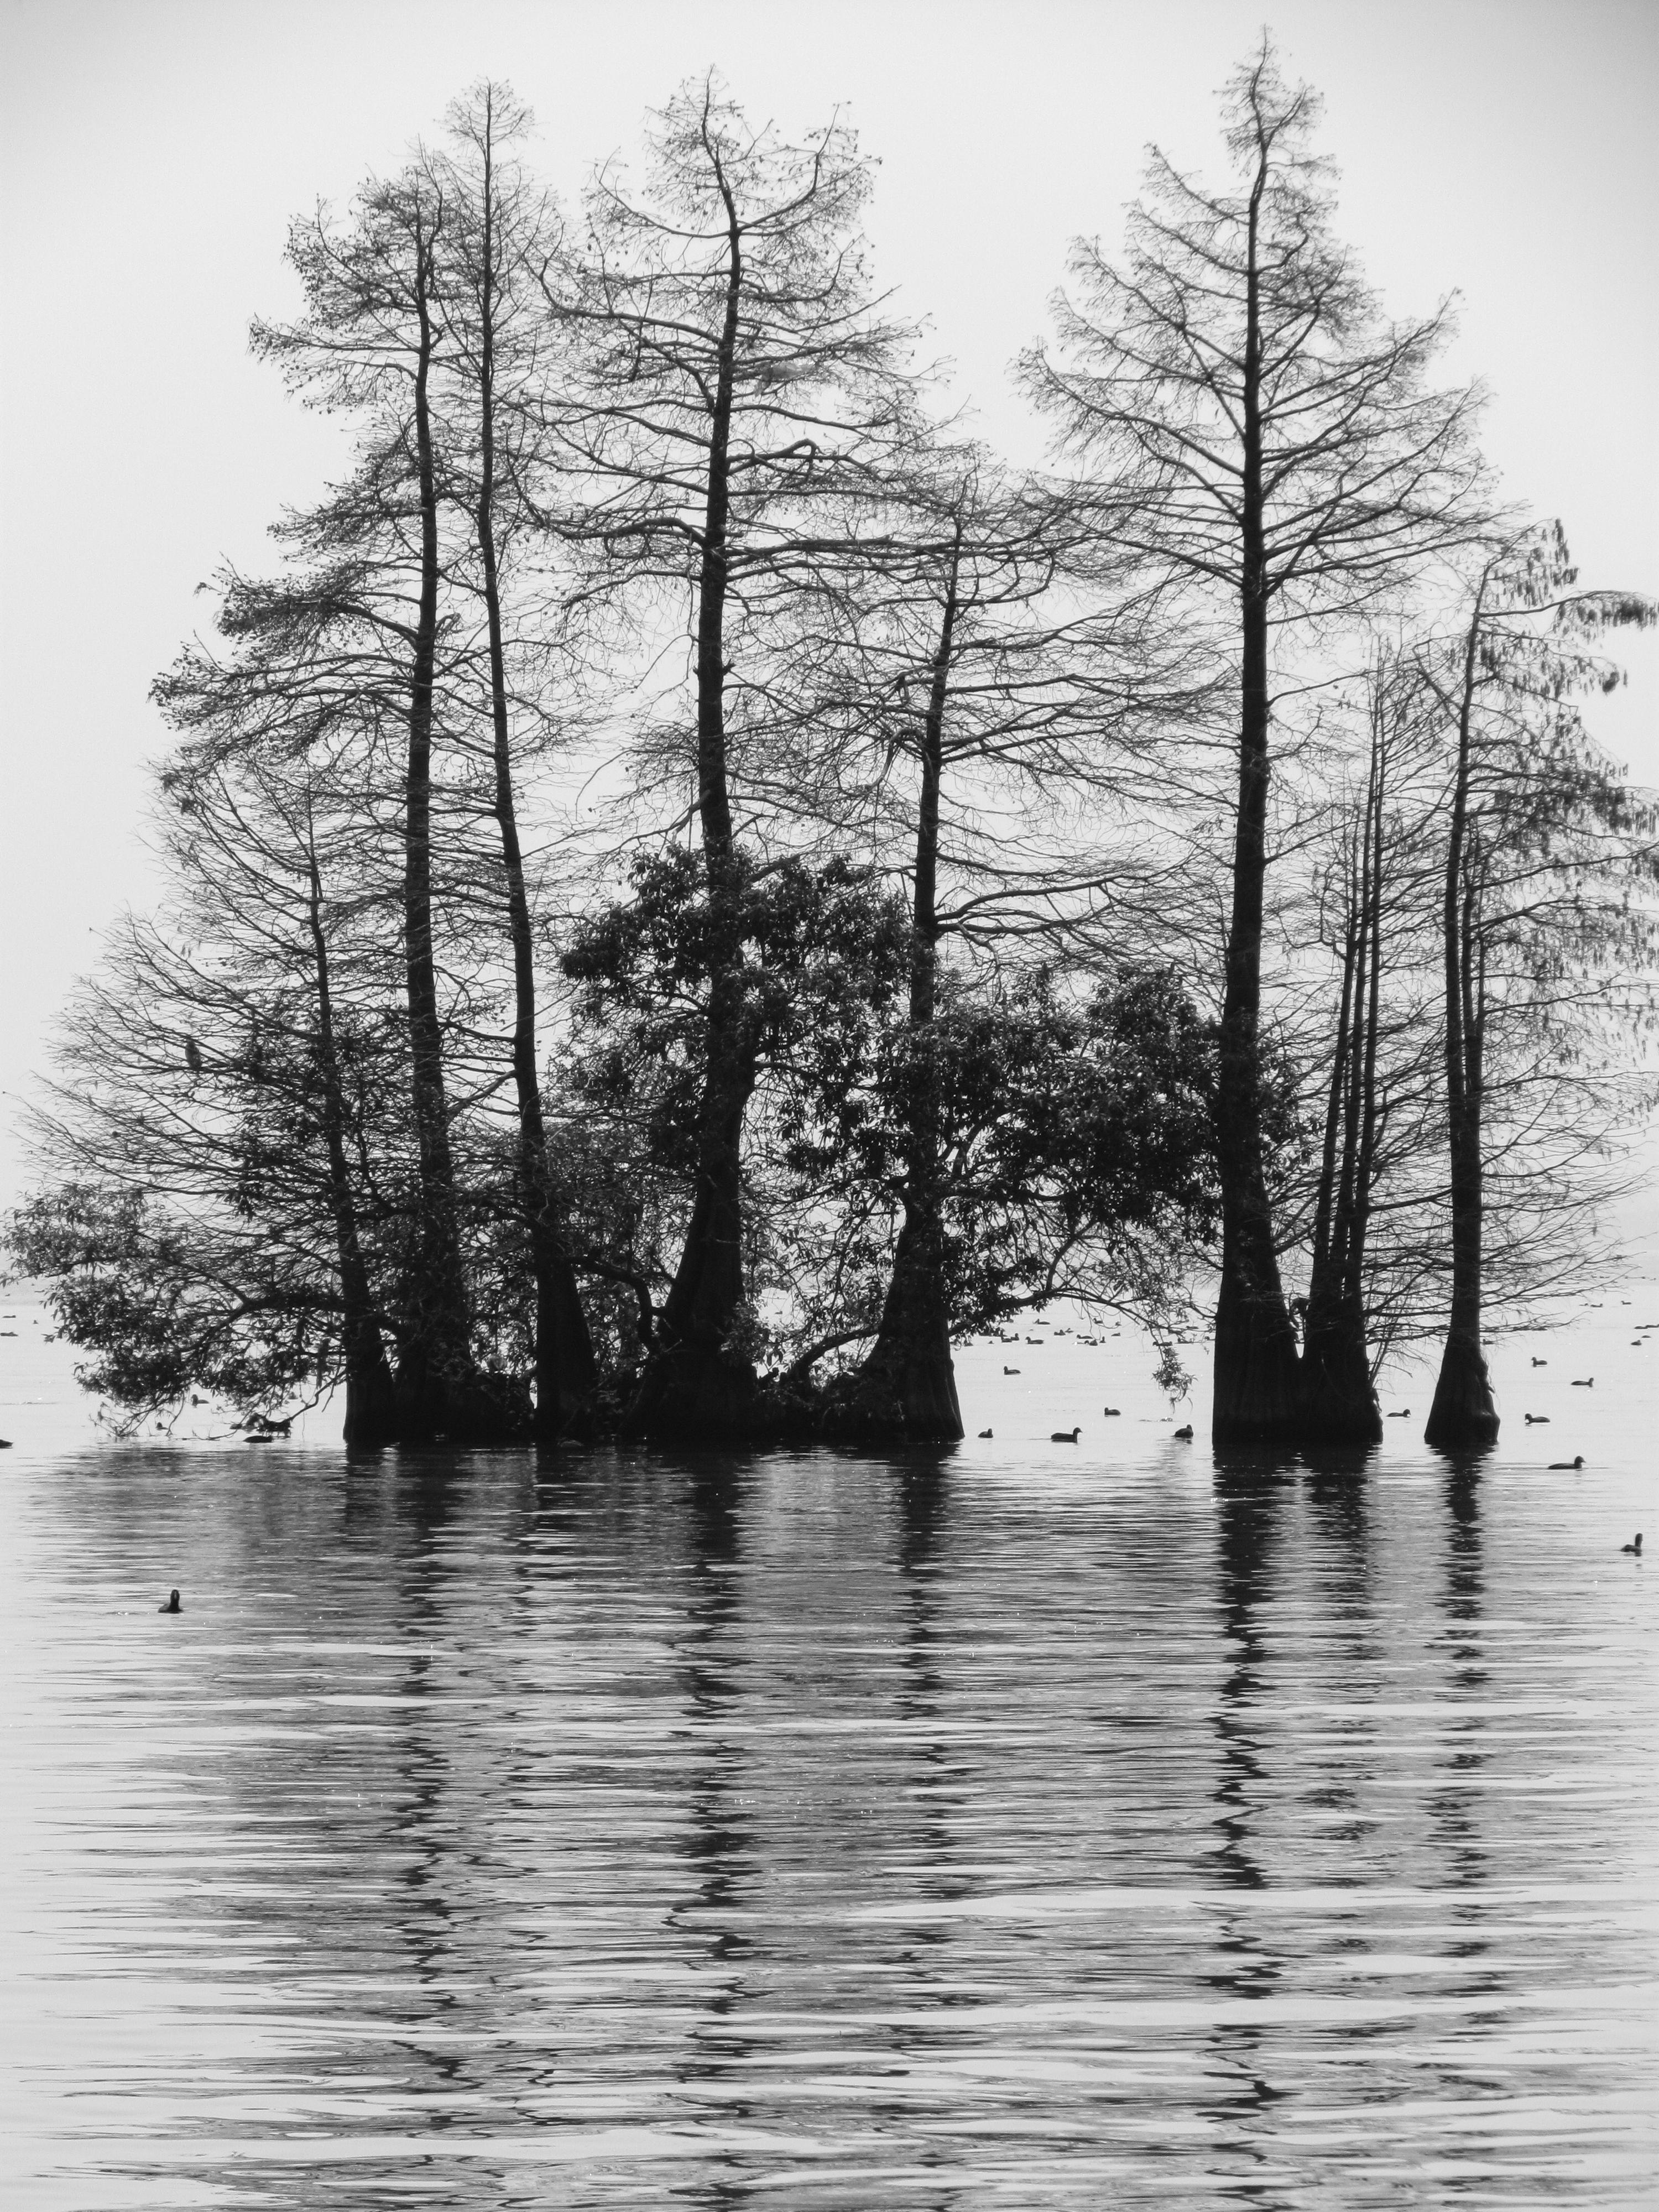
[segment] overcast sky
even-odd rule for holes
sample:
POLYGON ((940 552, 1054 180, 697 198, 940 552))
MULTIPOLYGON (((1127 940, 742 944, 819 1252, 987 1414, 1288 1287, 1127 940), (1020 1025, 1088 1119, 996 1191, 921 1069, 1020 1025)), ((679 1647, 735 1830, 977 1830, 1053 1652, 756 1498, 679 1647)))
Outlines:
MULTIPOLYGON (((1216 166, 1216 88, 1260 33, 1260 8, 1225 0, 767 0, 758 6, 671 0, 0 0, 4 328, 0 368, 0 685, 4 773, 0 839, 5 1003, 0 1025, 0 1202, 19 1170, 11 1118, 63 997, 113 911, 150 890, 142 828, 146 766, 164 744, 147 687, 208 611, 193 590, 223 560, 265 566, 264 529, 285 502, 312 499, 337 453, 331 427, 304 415, 246 351, 248 319, 295 302, 281 257, 288 216, 394 165, 457 92, 483 75, 508 80, 538 114, 537 163, 568 198, 596 159, 635 147, 644 112, 712 62, 750 112, 797 132, 841 107, 882 165, 871 224, 878 273, 932 328, 994 441, 1030 451, 1006 366, 1039 332, 1072 236, 1116 243, 1150 140, 1185 166, 1216 166)), ((1659 6, 1648 0, 1298 0, 1269 15, 1288 67, 1326 95, 1323 143, 1343 169, 1340 223, 1392 309, 1416 312, 1458 290, 1463 330, 1448 370, 1492 386, 1486 442, 1512 495, 1564 519, 1586 580, 1659 590, 1654 220, 1659 186, 1659 6)), ((1645 641, 1598 728, 1642 781, 1659 784, 1659 653, 1645 641)))

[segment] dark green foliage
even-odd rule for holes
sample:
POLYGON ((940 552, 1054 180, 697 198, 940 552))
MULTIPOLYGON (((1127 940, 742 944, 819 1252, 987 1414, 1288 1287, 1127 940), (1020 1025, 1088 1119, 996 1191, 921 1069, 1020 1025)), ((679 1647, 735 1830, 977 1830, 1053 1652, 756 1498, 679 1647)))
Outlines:
POLYGON ((19 1269, 52 1281, 52 1304, 60 1331, 90 1357, 76 1371, 82 1386, 108 1399, 127 1417, 140 1417, 177 1404, 194 1390, 213 1393, 243 1411, 270 1409, 331 1379, 337 1366, 340 1302, 325 1261, 294 1245, 216 1236, 211 1228, 155 1206, 141 1193, 67 1182, 32 1198, 11 1219, 8 1243, 19 1269))
MULTIPOLYGON (((605 1113, 637 1113, 652 1166, 687 1177, 694 1164, 703 1018, 711 977, 712 922, 703 866, 696 854, 679 852, 635 864, 633 896, 581 927, 562 965, 578 987, 577 1014, 587 1034, 571 1079, 577 1099, 605 1113)), ((813 1098, 838 1085, 849 1093, 905 983, 906 925, 902 905, 842 860, 816 869, 793 857, 763 871, 740 857, 739 945, 744 1046, 750 1060, 793 1099, 813 1098)))
POLYGON ((922 1038, 894 1024, 854 1082, 841 1070, 817 1092, 817 1125, 798 1122, 787 1158, 793 1173, 840 1192, 851 1210, 877 1193, 896 1206, 903 1178, 904 1109, 913 1052, 937 1054, 952 1333, 966 1335, 1029 1305, 1073 1291, 1141 1307, 1174 1292, 1176 1277, 1213 1229, 1218 1202, 1212 1122, 1215 1038, 1170 971, 1144 971, 1072 996, 1048 970, 977 990, 947 977, 936 1022, 922 1038))
MULTIPOLYGON (((881 1304, 904 1177, 905 1109, 917 1052, 938 1054, 951 1328, 963 1334, 1051 1297, 1080 1292, 1155 1317, 1178 1295, 1181 1274, 1213 1230, 1218 1200, 1212 1127, 1215 1038, 1171 971, 1147 969, 1074 993, 1047 969, 977 987, 946 975, 937 1021, 920 1036, 904 1019, 908 930, 902 906, 840 861, 816 870, 793 859, 765 873, 746 868, 742 902, 744 1002, 758 1085, 746 1182, 752 1215, 746 1351, 785 1364, 803 1345, 872 1320, 881 1304)), ((661 1286, 693 1170, 701 1030, 712 940, 703 871, 695 855, 676 854, 636 865, 633 896, 583 927, 564 959, 583 1035, 568 1070, 573 1117, 608 1132, 571 1172, 573 1244, 661 1286)))

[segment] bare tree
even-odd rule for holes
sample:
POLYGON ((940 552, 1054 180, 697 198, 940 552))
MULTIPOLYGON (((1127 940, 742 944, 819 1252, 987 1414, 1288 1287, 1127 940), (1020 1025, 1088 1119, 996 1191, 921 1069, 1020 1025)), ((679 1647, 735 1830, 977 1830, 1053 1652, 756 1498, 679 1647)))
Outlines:
POLYGON ((1364 794, 1357 807, 1345 811, 1341 854, 1340 992, 1327 1094, 1304 1334, 1304 1424, 1310 1437, 1324 1431, 1340 1442, 1382 1432, 1368 1352, 1365 1264, 1374 1190, 1381 1171, 1380 1146, 1389 1101, 1379 1094, 1378 1049, 1382 1029, 1386 838, 1396 702, 1384 663, 1373 673, 1367 697, 1369 734, 1364 794))
POLYGON ((1574 1094, 1581 1129, 1591 1095, 1601 1120, 1616 1088, 1604 1055, 1586 1053, 1586 1029, 1632 1012, 1632 972, 1652 957, 1652 922, 1629 894, 1655 872, 1652 816, 1593 744, 1573 699, 1621 680, 1592 647, 1608 629, 1652 624, 1655 603, 1626 592, 1579 591, 1559 524, 1514 532, 1489 545, 1473 573, 1466 610, 1456 631, 1422 644, 1414 666, 1441 714, 1448 761, 1440 924, 1452 1253, 1451 1314, 1425 1441, 1450 1449, 1490 1442, 1499 1427, 1480 1336, 1490 1101, 1498 1050, 1519 1046, 1523 1066, 1503 1071, 1512 1108, 1519 1088, 1536 1140, 1540 1092, 1574 1094))
POLYGON ((459 158, 437 169, 448 220, 440 258, 440 282, 454 409, 471 419, 458 434, 449 470, 452 494, 465 496, 472 523, 486 635, 493 813, 500 836, 512 964, 512 1073, 518 1120, 518 1183, 536 1284, 535 1434, 544 1442, 590 1422, 597 1376, 592 1341, 560 1221, 558 1187, 542 1103, 534 934, 515 787, 514 710, 503 609, 503 554, 530 529, 546 457, 533 432, 548 372, 544 295, 538 281, 555 247, 548 210, 509 154, 528 125, 529 115, 502 87, 483 83, 451 109, 448 122, 459 158))
MULTIPOLYGON (((947 1439, 962 1434, 949 1346, 972 1264, 952 1248, 946 1212, 962 1217, 966 1180, 946 1162, 964 1133, 945 1128, 941 1022, 986 1022, 996 995, 973 989, 969 969, 997 963, 1073 968, 1094 980, 1169 962, 1176 894, 1172 851, 1159 862, 1152 762, 1158 736, 1205 703, 1185 645, 1147 632, 1146 603, 1091 552, 1086 585, 1070 571, 1079 524, 1066 501, 1002 482, 988 454, 945 447, 894 486, 903 524, 842 605, 851 611, 866 694, 852 720, 854 736, 879 757, 866 771, 880 788, 886 849, 908 848, 895 870, 908 881, 910 949, 906 1039, 896 1078, 903 1094, 897 1240, 872 1350, 836 1395, 835 1425, 865 1431, 947 1439)), ((1113 1214, 1107 1202, 1079 1242, 1098 1237, 1113 1214)))
POLYGON ((1126 266, 1080 243, 1071 261, 1077 297, 1059 301, 1059 354, 1033 351, 1024 363, 1025 388, 1057 422, 1065 449, 1095 464, 1099 529, 1115 544, 1134 547, 1168 585, 1170 618, 1224 594, 1234 609, 1239 723, 1218 1121, 1225 1212, 1215 1346, 1214 1438, 1218 1444, 1296 1439, 1305 1422, 1296 1334, 1283 1292, 1264 1163, 1261 959, 1276 685, 1289 681, 1297 644, 1398 592, 1430 552, 1468 536, 1479 479, 1468 441, 1471 396, 1427 391, 1424 374, 1445 331, 1445 313, 1402 325, 1383 320, 1346 252, 1331 237, 1328 173, 1307 148, 1318 104, 1307 88, 1285 86, 1267 44, 1231 81, 1226 142, 1238 181, 1231 191, 1202 187, 1154 152, 1145 198, 1131 210, 1126 266))
POLYGON ((53 1179, 20 1214, 12 1239, 31 1268, 52 1274, 64 1327, 94 1359, 84 1379, 111 1397, 128 1423, 172 1412, 193 1388, 225 1395, 249 1417, 272 1417, 282 1400, 344 1385, 346 1442, 381 1442, 396 1426, 386 1341, 409 1208, 405 1040, 388 1012, 383 896, 374 883, 375 827, 329 777, 326 745, 282 753, 249 748, 217 761, 203 747, 175 761, 162 778, 161 828, 171 889, 159 917, 126 919, 110 934, 103 971, 76 994, 59 1042, 59 1076, 34 1137, 53 1179))
MULTIPOLYGON (((580 337, 586 405, 563 416, 572 468, 587 471, 592 494, 583 527, 611 556, 613 576, 665 611, 690 605, 693 700, 678 774, 690 773, 708 897, 709 969, 695 1198, 684 1249, 630 1422, 638 1434, 672 1437, 740 1425, 754 1371, 729 1343, 743 1296, 742 1129, 757 1076, 755 1002, 743 952, 746 890, 759 857, 744 848, 765 826, 755 790, 765 780, 766 684, 756 661, 780 646, 796 590, 824 561, 848 558, 846 511, 904 432, 903 337, 872 303, 855 232, 869 178, 848 131, 834 124, 797 146, 750 127, 711 79, 684 91, 665 109, 653 137, 647 196, 635 200, 608 171, 591 191, 584 267, 551 303, 580 337)), ((665 714, 656 733, 676 739, 684 722, 665 714)))
POLYGON ((313 404, 353 414, 362 428, 353 475, 325 501, 288 526, 306 568, 273 586, 243 589, 232 615, 241 629, 277 631, 313 620, 343 629, 401 693, 406 743, 402 785, 402 927, 412 1106, 420 1152, 420 1227, 404 1288, 408 1317, 397 1373, 398 1431, 407 1438, 496 1432, 513 1425, 513 1414, 475 1369, 434 933, 434 757, 442 585, 447 562, 442 532, 446 458, 438 450, 435 380, 444 334, 439 254, 452 214, 433 166, 421 161, 393 180, 366 186, 344 224, 324 210, 292 227, 288 253, 305 290, 305 313, 292 325, 255 324, 255 352, 280 364, 291 386, 313 404))

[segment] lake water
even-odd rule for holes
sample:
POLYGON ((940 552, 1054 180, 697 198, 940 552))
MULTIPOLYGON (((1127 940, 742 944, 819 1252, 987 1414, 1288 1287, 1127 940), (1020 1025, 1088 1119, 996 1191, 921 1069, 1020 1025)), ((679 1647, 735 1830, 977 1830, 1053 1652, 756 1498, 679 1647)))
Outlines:
POLYGON ((0 1323, 0 1521, 5 1538, 5 2157, 18 2203, 33 2208, 652 2206, 848 2208, 1615 2206, 1649 2203, 1659 2157, 1659 1652, 1653 1571, 1619 1550, 1641 1525, 1659 1548, 1653 1454, 1659 1290, 1498 1352, 1506 1430, 1486 1461, 1449 1466, 1419 1442, 1427 1382, 1391 1381, 1384 1403, 1417 1405, 1364 1462, 1229 1462, 1177 1440, 1133 1341, 975 1346, 960 1362, 964 1411, 994 1437, 913 1458, 510 1454, 350 1460, 322 1438, 285 1445, 97 1442, 31 1307, 0 1323))

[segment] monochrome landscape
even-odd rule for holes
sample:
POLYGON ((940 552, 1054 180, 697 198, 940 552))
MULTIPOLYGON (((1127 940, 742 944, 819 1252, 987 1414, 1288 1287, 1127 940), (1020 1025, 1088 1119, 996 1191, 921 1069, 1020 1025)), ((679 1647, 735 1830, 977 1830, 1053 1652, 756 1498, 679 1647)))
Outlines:
MULTIPOLYGON (((1640 2203, 1656 2160, 1655 1638, 1646 1583, 1659 1280, 1648 1232, 1659 956, 1659 750, 1650 734, 1658 574, 1587 569, 1506 441, 1503 360, 1470 362, 1456 300, 1379 289, 1343 218, 1342 145, 1297 39, 1208 8, 1184 97, 1182 150, 1145 149, 1130 203, 1069 208, 1038 317, 1001 331, 1004 387, 981 407, 927 320, 927 266, 884 264, 882 147, 799 67, 786 107, 749 104, 741 42, 677 74, 610 51, 637 92, 634 143, 548 161, 523 11, 387 152, 376 119, 350 189, 302 203, 245 300, 252 362, 307 430, 249 553, 194 549, 203 586, 121 713, 144 876, 118 914, 101 903, 15 1115, 21 1165, 0 1231, 0 1501, 9 1575, 7 2124, 32 2205, 1020 2204, 1640 2203)), ((198 11, 155 7, 162 53, 179 46, 198 11)))

